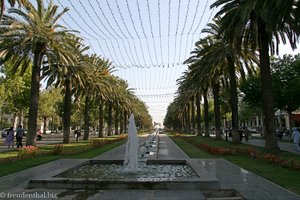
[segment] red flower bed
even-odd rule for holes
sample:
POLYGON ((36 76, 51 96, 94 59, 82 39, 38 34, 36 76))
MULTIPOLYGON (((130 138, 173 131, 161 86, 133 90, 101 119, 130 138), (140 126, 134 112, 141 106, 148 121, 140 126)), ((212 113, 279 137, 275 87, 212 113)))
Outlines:
POLYGON ((191 139, 193 138, 184 138, 183 136, 184 139, 190 143, 191 143, 200 149, 214 155, 238 155, 236 154, 249 156, 255 159, 264 161, 269 163, 270 164, 278 165, 287 168, 296 170, 300 170, 300 162, 296 160, 290 159, 287 160, 280 157, 279 155, 267 153, 264 153, 254 148, 249 148, 251 147, 245 148, 234 148, 214 147, 207 144, 199 143, 196 142, 191 139))

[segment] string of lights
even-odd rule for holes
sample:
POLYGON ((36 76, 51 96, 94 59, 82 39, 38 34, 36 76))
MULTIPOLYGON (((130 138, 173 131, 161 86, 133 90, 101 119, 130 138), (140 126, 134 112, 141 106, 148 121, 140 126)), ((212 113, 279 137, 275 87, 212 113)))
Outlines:
MULTIPOLYGON (((131 22, 133 26, 134 31, 136 34, 138 38, 140 47, 142 49, 141 39, 136 28, 136 26, 134 22, 133 18, 128 2, 128 0, 126 0, 126 5, 130 18, 131 22)), ((134 45, 134 49, 136 54, 136 57, 140 66, 143 66, 139 63, 141 63, 139 60, 139 58, 137 54, 137 51, 136 46, 134 41, 133 40, 134 45)))
POLYGON ((177 41, 178 37, 177 39, 179 25, 180 17, 179 19, 181 7, 181 0, 179 0, 178 4, 177 13, 178 13, 177 16, 177 21, 175 33, 175 43, 174 54, 174 58, 172 66, 174 66, 176 62, 175 60, 176 60, 177 45, 177 41))
MULTIPOLYGON (((136 0, 136 3, 138 12, 138 16, 142 30, 144 36, 146 41, 147 50, 148 50, 150 61, 152 65, 153 67, 154 65, 153 60, 151 54, 149 46, 148 38, 145 32, 145 28, 144 28, 142 19, 141 15, 140 6, 138 0, 136 0)), ((142 50, 142 57, 145 63, 146 63, 145 58, 142 50)), ((148 66, 147 68, 149 68, 148 66)))
MULTIPOLYGON (((113 27, 110 27, 111 29, 114 33, 115 34, 111 33, 111 32, 106 26, 103 22, 100 17, 96 11, 94 7, 91 3, 90 0, 88 0, 89 6, 92 10, 99 22, 100 22, 101 26, 102 27, 104 28, 107 33, 108 31, 108 33, 117 43, 118 48, 119 50, 121 49, 117 37, 121 38, 117 32, 115 31, 113 27)), ((131 58, 134 60, 134 56, 133 55, 129 56, 126 50, 125 52, 127 55, 128 60, 130 61, 131 65, 136 65, 135 61, 132 61, 131 58)), ((88 13, 86 9, 82 4, 81 2, 80 2, 83 7, 84 7, 85 11, 86 12, 88 13)), ((124 42, 122 40, 123 46, 125 46, 124 42)), ((108 23, 109 25, 111 24, 109 23, 108 23)), ((130 47, 129 49, 131 49, 130 47)), ((98 1, 97 2, 98 4, 98 1)))
POLYGON ((191 45, 193 50, 194 42, 199 39, 203 27, 213 16, 213 12, 207 10, 211 1, 189 0, 185 1, 179 0, 175 0, 163 1, 159 0, 145 1, 138 0, 134 1, 122 0, 89 1, 71 0, 65 1, 53 0, 66 7, 72 7, 62 22, 68 27, 79 30, 85 41, 85 43, 91 45, 90 51, 102 55, 113 62, 113 66, 119 71, 113 73, 121 78, 128 80, 129 87, 133 88, 133 92, 149 106, 150 114, 157 116, 161 114, 167 106, 177 94, 175 94, 177 87, 176 80, 186 66, 182 65, 182 61, 186 59, 191 45))
MULTIPOLYGON (((209 0, 207 0, 202 13, 199 21, 198 24, 197 24, 195 29, 193 33, 192 34, 192 39, 193 39, 196 32, 199 28, 200 24, 202 23, 203 17, 207 8, 209 0)), ((194 45, 195 44, 191 43, 191 47, 190 50, 192 50, 194 45)), ((198 37, 197 39, 199 39, 198 37)))
MULTIPOLYGON (((108 50, 111 57, 113 58, 112 56, 112 52, 111 54, 110 49, 107 44, 106 40, 93 29, 85 19, 81 17, 81 15, 74 5, 69 1, 71 0, 68 0, 68 1, 74 10, 80 18, 94 34, 101 38, 104 42, 106 47, 108 50)), ((112 49, 115 54, 115 59, 112 61, 115 62, 117 61, 118 64, 121 65, 121 63, 116 55, 115 50, 112 45, 112 49)), ((80 26, 76 20, 70 15, 69 15, 72 20, 80 27, 83 27, 81 26, 80 26)), ((92 37, 98 42, 96 43, 100 44, 98 40, 98 39, 93 36, 92 37)), ((81 30, 85 30, 83 29, 81 28, 81 30)), ((100 47, 102 46, 100 45, 99 45, 100 47)), ((60 4, 62 5, 61 2, 60 4)), ((89 35, 91 35, 90 33, 89 35)))
MULTIPOLYGON (((69 27, 69 30, 73 29, 71 28, 72 26, 67 23, 62 17, 61 19, 64 23, 65 25, 69 27)), ((79 36, 89 42, 89 44, 91 44, 90 39, 87 38, 81 35, 79 36)), ((89 36, 94 39, 97 39, 95 38, 91 35, 84 31, 83 32, 89 36)), ((104 55, 105 55, 101 47, 100 50, 103 56, 104 55)), ((89 47, 94 51, 95 55, 96 53, 96 52, 92 46, 89 47)), ((71 18, 72 18, 70 14, 67 12, 67 15, 71 18)), ((47 0, 48 5, 50 2, 51 1, 47 0)), ((64 8, 64 7, 61 3, 60 5, 64 8)), ((78 27, 80 27, 79 25, 78 27)))
POLYGON ((181 36, 180 38, 180 42, 179 51, 178 62, 176 63, 180 63, 181 61, 181 56, 182 42, 183 34, 186 26, 187 20, 189 14, 190 0, 189 0, 187 5, 187 9, 184 22, 183 25, 183 26, 180 36, 181 36))
POLYGON ((162 42, 161 27, 161 11, 160 13, 161 8, 160 4, 160 0, 158 0, 158 18, 159 32, 160 48, 161 64, 163 67, 164 63, 163 55, 162 51, 163 53, 162 46, 162 42))
MULTIPOLYGON (((122 13, 119 5, 116 0, 115 1, 115 3, 120 17, 123 25, 125 28, 131 39, 132 40, 134 40, 134 38, 128 28, 125 22, 124 17, 122 13)), ((130 60, 132 60, 129 58, 132 58, 134 63, 133 65, 132 61, 130 61, 131 63, 133 66, 138 66, 135 61, 134 58, 132 51, 130 47, 130 44, 127 38, 127 43, 128 43, 131 56, 128 55, 127 50, 125 53, 127 54, 127 58, 130 60)))
POLYGON ((158 64, 157 52, 156 51, 157 47, 156 49, 156 44, 154 40, 153 28, 152 25, 150 11, 149 0, 146 1, 147 3, 148 19, 150 27, 150 32, 152 37, 152 41, 154 46, 154 50, 156 62, 158 64))
POLYGON ((170 23, 171 19, 170 21, 171 17, 171 0, 169 0, 169 5, 168 9, 169 7, 168 12, 168 66, 169 68, 170 58, 170 23))

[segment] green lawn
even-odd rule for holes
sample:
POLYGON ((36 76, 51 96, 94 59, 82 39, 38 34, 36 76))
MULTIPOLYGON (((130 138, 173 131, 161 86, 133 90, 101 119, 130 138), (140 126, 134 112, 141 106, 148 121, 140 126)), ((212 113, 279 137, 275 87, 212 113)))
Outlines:
MULTIPOLYGON (((0 162, 2 159, 2 163, 0 165, 0 176, 2 176, 17 172, 26 169, 39 165, 55 160, 65 158, 92 158, 97 156, 118 146, 125 143, 125 140, 116 140, 116 141, 104 145, 100 147, 91 148, 89 141, 80 142, 76 142, 69 144, 64 144, 62 154, 54 155, 49 153, 54 149, 54 145, 47 145, 39 148, 40 155, 31 158, 27 158, 20 160, 7 161, 3 161, 3 159, 8 158, 17 157, 19 151, 4 152, 0 153, 0 162)), ((107 140, 112 140, 110 139, 104 139, 107 140)))
MULTIPOLYGON (((241 144, 237 145, 229 142, 223 141, 217 141, 210 138, 198 137, 191 137, 187 140, 180 137, 171 137, 177 145, 181 147, 185 151, 189 157, 194 158, 223 158, 243 168, 269 180, 285 188, 298 194, 300 194, 300 170, 295 170, 289 169, 279 166, 273 165, 261 160, 254 159, 249 156, 241 155, 227 155, 223 156, 217 155, 212 155, 206 152, 201 150, 194 145, 197 144, 204 143, 211 146, 218 147, 224 147, 228 148, 233 147, 247 148, 248 145, 241 144)), ((300 161, 300 159, 298 155, 287 152, 280 153, 281 157, 288 159, 289 158, 295 159, 300 161)), ((257 149, 262 151, 262 148, 250 146, 257 149)))

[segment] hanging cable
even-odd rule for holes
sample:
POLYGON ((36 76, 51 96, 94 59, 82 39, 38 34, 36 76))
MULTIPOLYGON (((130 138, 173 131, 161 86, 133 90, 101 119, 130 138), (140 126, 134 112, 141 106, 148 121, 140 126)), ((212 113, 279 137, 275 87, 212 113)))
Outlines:
MULTIPOLYGON (((187 33, 187 39, 185 47, 185 52, 184 61, 187 57, 187 50, 189 38, 191 31, 194 26, 195 20, 198 12, 198 8, 199 6, 200 0, 198 0, 197 3, 195 11, 191 25, 188 32, 187 33)), ((191 43, 193 43, 192 41, 191 43)), ((190 53, 189 51, 188 53, 190 53)))
MULTIPOLYGON (((92 9, 94 14, 96 15, 96 17, 101 24, 104 29, 108 32, 108 34, 112 36, 113 38, 117 43, 117 45, 120 52, 120 45, 117 38, 116 38, 114 34, 112 34, 110 30, 106 28, 106 26, 101 19, 96 11, 94 7, 91 3, 90 0, 88 0, 89 5, 91 9, 92 9)), ((133 56, 129 56, 127 53, 127 51, 124 52, 128 55, 127 56, 129 61, 133 66, 136 65, 135 62, 131 62, 133 61, 129 58, 133 58, 133 56)), ((80 0, 80 3, 87 13, 88 13, 88 12, 84 6, 81 2, 80 0)), ((94 23, 97 27, 99 30, 99 27, 98 27, 95 22, 94 23)), ((119 34, 116 34, 120 39, 121 37, 117 35, 119 34)), ((123 43, 124 48, 125 48, 125 44, 123 43)), ((90 18, 92 18, 91 15, 90 18)), ((111 24, 109 23, 108 23, 109 25, 111 24)), ((113 28, 112 29, 113 31, 113 28)), ((102 30, 101 31, 102 33, 102 30)))
POLYGON ((170 58, 170 26, 171 12, 171 0, 169 0, 169 4, 168 15, 168 66, 169 68, 170 58))
MULTIPOLYGON (((148 38, 145 32, 145 31, 142 20, 141 16, 140 7, 138 1, 139 0, 136 0, 137 7, 139 19, 143 34, 145 38, 146 42, 147 49, 149 53, 150 63, 151 61, 152 66, 154 66, 154 65, 151 54, 149 46, 148 38)), ((143 50, 141 48, 142 54, 142 56, 145 63, 146 63, 143 50)))
MULTIPOLYGON (((81 17, 81 15, 74 5, 69 1, 71 0, 68 0, 68 1, 73 8, 74 10, 78 15, 79 17, 80 15, 80 19, 88 26, 86 27, 90 27, 88 28, 92 30, 92 32, 93 32, 103 40, 108 50, 109 51, 110 51, 108 47, 106 40, 100 35, 88 24, 86 20, 81 17)), ((116 60, 119 64, 120 66, 121 64, 121 63, 118 58, 115 52, 114 51, 116 60)), ((110 53, 110 55, 112 55, 111 52, 110 53)), ((96 40, 98 41, 97 38, 96 40)), ((75 20, 74 21, 75 23, 75 20)))
POLYGON ((151 19, 150 11, 149 0, 147 0, 147 7, 148 13, 148 17, 150 28, 151 35, 152 37, 152 41, 154 46, 154 50, 156 62, 158 65, 158 61, 156 49, 156 44, 154 38, 153 29, 151 19))
MULTIPOLYGON (((208 4, 209 0, 207 0, 203 10, 202 14, 198 23, 196 26, 196 27, 193 33, 192 32, 192 37, 191 37, 193 41, 193 39, 195 34, 197 30, 198 30, 201 23, 203 19, 203 17, 206 11, 208 4)), ((194 45, 192 41, 191 46, 190 50, 191 48, 191 52, 192 50, 194 45)), ((198 37, 197 39, 199 39, 198 37)))
MULTIPOLYGON (((119 14, 124 27, 125 27, 126 30, 132 40, 134 40, 134 38, 130 32, 125 22, 124 17, 122 13, 119 5, 116 0, 115 1, 115 5, 116 3, 117 9, 119 14)), ((133 58, 134 66, 138 66, 135 61, 134 58, 132 50, 130 47, 130 44, 128 40, 127 41, 129 45, 129 48, 131 56, 132 60, 133 58)), ((128 60, 130 56, 128 54, 126 50, 125 54, 126 53, 128 58, 128 60)))
POLYGON ((179 19, 180 15, 180 12, 181 0, 177 0, 179 1, 177 11, 178 15, 177 16, 177 23, 175 33, 175 43, 174 54, 174 58, 172 66, 175 66, 176 55, 177 45, 177 37, 178 33, 179 23, 180 17, 179 19))
POLYGON ((179 51, 178 62, 176 63, 181 63, 181 55, 182 43, 182 39, 184 31, 186 26, 187 20, 189 14, 190 0, 188 0, 187 9, 184 22, 182 31, 181 32, 180 37, 181 35, 180 40, 180 44, 179 51))
MULTIPOLYGON (((122 30, 117 20, 116 19, 116 18, 113 11, 112 12, 112 7, 111 9, 110 5, 107 0, 106 1, 106 3, 112 16, 114 21, 121 33, 125 38, 128 44, 129 44, 128 38, 124 32, 122 30)), ((125 44, 124 47, 124 48, 126 51, 125 51, 128 57, 129 57, 129 54, 128 56, 127 51, 125 44)), ((121 57, 125 63, 126 63, 123 57, 122 51, 121 53, 121 57)), ((129 49, 131 50, 130 47, 129 49)), ((120 48, 119 50, 121 50, 120 48)))
MULTIPOLYGON (((136 28, 136 26, 134 22, 133 18, 128 2, 128 0, 126 0, 126 4, 127 8, 130 18, 132 24, 135 32, 138 38, 139 42, 140 48, 142 48, 141 39, 136 28)), ((139 63, 141 63, 139 60, 138 54, 137 53, 137 49, 135 45, 135 41, 134 43, 134 47, 135 53, 139 63)))
POLYGON ((161 9, 160 4, 160 0, 158 0, 158 18, 159 32, 160 48, 161 63, 162 67, 164 65, 162 49, 162 42, 161 27, 161 15, 160 11, 161 9))

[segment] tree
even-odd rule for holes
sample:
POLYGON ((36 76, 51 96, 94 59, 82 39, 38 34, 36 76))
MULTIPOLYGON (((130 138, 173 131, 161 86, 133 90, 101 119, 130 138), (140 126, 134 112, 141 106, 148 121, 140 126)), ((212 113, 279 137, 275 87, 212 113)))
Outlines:
POLYGON ((0 80, 1 90, 1 107, 2 114, 6 113, 7 114, 12 114, 16 120, 18 116, 18 123, 15 119, 14 125, 16 129, 17 124, 23 124, 23 120, 25 115, 27 115, 28 109, 30 89, 30 79, 31 75, 29 69, 20 76, 20 72, 13 72, 12 67, 14 66, 10 62, 6 62, 1 69, 1 73, 3 73, 3 78, 2 76, 0 80))
POLYGON ((43 120, 43 133, 46 134, 47 126, 47 121, 50 117, 54 115, 54 112, 56 104, 60 101, 60 96, 59 91, 54 89, 49 89, 51 90, 45 90, 40 93, 39 104, 39 114, 43 120))
POLYGON ((89 48, 82 45, 82 39, 73 35, 68 35, 64 37, 67 42, 67 50, 72 53, 72 58, 63 62, 59 60, 50 60, 50 62, 46 62, 43 67, 43 72, 42 76, 47 78, 47 87, 54 85, 54 87, 63 87, 64 96, 63 103, 62 117, 63 121, 63 143, 69 143, 70 139, 70 132, 72 109, 72 100, 73 94, 81 88, 88 80, 89 69, 84 63, 84 52, 89 48))
POLYGON ((29 124, 26 141, 26 145, 35 145, 35 139, 37 127, 37 119, 39 96, 39 91, 41 76, 40 77, 43 60, 47 60, 51 64, 54 60, 69 61, 73 56, 69 48, 69 39, 65 36, 72 33, 61 26, 56 21, 69 9, 65 8, 61 13, 57 13, 58 6, 54 5, 51 1, 47 8, 44 5, 43 0, 37 0, 37 5, 36 9, 31 3, 26 4, 21 10, 13 8, 9 9, 9 15, 4 15, 0 27, 0 40, 1 44, 0 51, 3 52, 3 61, 14 60, 14 68, 23 67, 22 71, 28 67, 30 62, 32 61, 32 68, 31 87, 28 124, 29 124))
MULTIPOLYGON (((291 117, 291 113, 300 107, 300 99, 298 98, 300 81, 300 56, 296 54, 293 58, 291 55, 284 55, 284 58, 274 58, 271 63, 272 75, 273 80, 274 96, 274 111, 278 109, 285 110, 291 117)), ((262 94, 262 89, 261 84, 259 80, 259 76, 252 76, 242 83, 240 88, 244 95, 242 100, 246 102, 253 107, 258 107, 262 105, 260 98, 262 94)))
MULTIPOLYGON (((28 1, 26 0, 7 0, 11 7, 15 6, 16 2, 17 3, 20 5, 26 5, 28 1)), ((0 13, 0 19, 1 19, 4 12, 5 4, 5 0, 0 0, 0 10, 1 8, 0 13)))
POLYGON ((274 134, 275 130, 274 125, 275 118, 274 113, 274 104, 273 97, 272 80, 270 68, 270 64, 269 49, 273 54, 275 45, 272 38, 274 38, 278 45, 280 37, 284 43, 286 40, 286 35, 289 40, 292 48, 296 47, 297 38, 299 35, 299 23, 295 19, 295 8, 297 8, 296 1, 292 0, 267 0, 263 1, 259 0, 248 1, 238 0, 217 0, 211 7, 223 6, 219 12, 215 15, 222 17, 221 22, 220 33, 224 34, 225 39, 238 50, 242 48, 242 46, 250 46, 254 50, 258 49, 259 53, 262 92, 262 104, 266 133, 266 149, 273 151, 278 151, 279 149, 276 137, 274 134))

